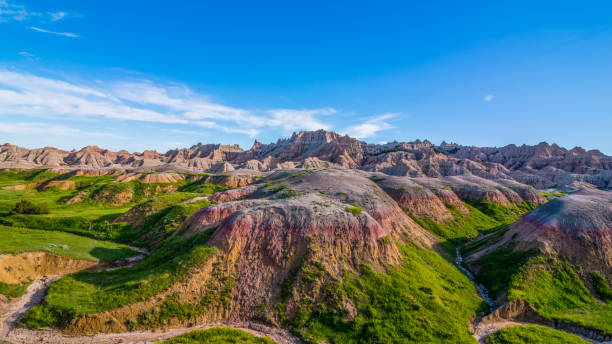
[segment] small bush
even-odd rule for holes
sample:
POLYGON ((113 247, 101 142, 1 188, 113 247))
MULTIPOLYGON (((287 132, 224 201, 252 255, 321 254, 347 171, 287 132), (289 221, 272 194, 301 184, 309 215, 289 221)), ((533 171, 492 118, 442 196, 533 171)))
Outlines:
POLYGON ((10 213, 15 214, 49 214, 49 207, 46 203, 39 204, 35 204, 29 201, 25 200, 20 200, 22 201, 17 202, 15 206, 10 213))
POLYGON ((592 283, 595 290, 600 298, 601 299, 606 302, 612 302, 612 288, 608 284, 605 278, 600 274, 596 272, 592 272, 591 275, 592 283))

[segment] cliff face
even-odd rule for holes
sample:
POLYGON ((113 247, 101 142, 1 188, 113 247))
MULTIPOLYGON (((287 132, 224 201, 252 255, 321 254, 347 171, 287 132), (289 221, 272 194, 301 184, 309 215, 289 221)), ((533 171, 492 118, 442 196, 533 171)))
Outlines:
POLYGON ((8 144, 0 146, 0 168, 48 168, 131 169, 165 171, 174 170, 196 172, 226 173, 236 170, 244 170, 266 172, 286 168, 337 168, 358 169, 398 176, 421 177, 435 177, 465 175, 472 175, 488 179, 510 179, 539 188, 560 187, 572 187, 587 184, 601 188, 610 188, 612 184, 612 158, 595 150, 587 151, 578 147, 568 150, 553 144, 541 143, 534 146, 521 146, 509 145, 501 148, 469 147, 443 143, 437 147, 428 141, 396 142, 381 144, 368 144, 353 138, 322 130, 307 132, 294 133, 290 138, 279 140, 275 143, 265 144, 256 141, 252 148, 246 151, 235 145, 198 144, 188 148, 171 150, 163 154, 153 151, 146 151, 142 153, 113 152, 93 146, 70 152, 48 147, 32 150, 8 144))

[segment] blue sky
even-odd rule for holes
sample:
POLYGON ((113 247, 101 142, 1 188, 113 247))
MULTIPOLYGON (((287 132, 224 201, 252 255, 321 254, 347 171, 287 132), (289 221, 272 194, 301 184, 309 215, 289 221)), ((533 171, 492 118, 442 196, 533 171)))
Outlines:
POLYGON ((469 145, 494 146, 552 141, 567 147, 580 146, 612 153, 612 2, 568 1, 432 1, 426 2, 388 1, 41 1, 0 0, 0 140, 28 147, 53 146, 70 149, 92 144, 115 150, 169 149, 203 143, 237 143, 248 149, 255 138, 267 143, 299 130, 325 128, 373 142, 428 139, 437 144, 443 140, 469 145))

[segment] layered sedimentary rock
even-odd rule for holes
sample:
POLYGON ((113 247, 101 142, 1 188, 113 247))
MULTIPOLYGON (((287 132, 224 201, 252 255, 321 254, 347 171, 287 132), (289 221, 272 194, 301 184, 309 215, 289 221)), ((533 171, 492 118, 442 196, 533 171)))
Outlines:
MULTIPOLYGON (((226 190, 227 201, 201 209, 188 219, 179 235, 192 236, 215 228, 209 244, 217 249, 216 253, 185 280, 178 283, 160 295, 144 301, 77 319, 66 328, 68 332, 87 332, 89 328, 108 332, 125 330, 125 319, 161 306, 165 298, 172 296, 176 302, 189 303, 206 298, 206 294, 223 287, 222 282, 231 281, 232 292, 222 310, 213 308, 201 315, 198 321, 238 321, 248 319, 264 319, 269 323, 280 325, 276 308, 280 299, 284 283, 303 274, 308 266, 316 266, 322 274, 308 292, 308 296, 317 300, 325 297, 324 286, 331 282, 340 280, 346 271, 359 271, 364 263, 379 270, 399 264, 403 258, 395 241, 413 244, 425 248, 433 246, 436 240, 434 236, 419 226, 402 211, 395 201, 364 174, 348 170, 327 170, 315 171, 293 170, 277 172, 251 185, 236 190, 234 197, 226 190)), ((285 301, 284 315, 295 316, 305 292, 300 290, 285 301)), ((291 288, 302 288, 298 283, 291 288)))
POLYGON ((612 158, 596 150, 587 151, 578 147, 568 150, 553 144, 541 143, 535 146, 521 145, 509 145, 501 148, 464 146, 444 143, 435 145, 428 141, 396 142, 381 144, 369 144, 350 137, 323 130, 295 133, 289 138, 279 140, 275 143, 263 144, 257 141, 249 150, 244 150, 237 145, 198 144, 188 148, 170 150, 164 154, 153 151, 146 151, 142 153, 114 152, 90 145, 78 151, 67 151, 48 147, 32 150, 8 144, 0 146, 0 168, 53 168, 124 169, 226 173, 236 170, 247 170, 264 172, 289 168, 337 168, 358 169, 398 176, 429 177, 472 175, 488 179, 510 179, 539 188, 594 186, 600 188, 610 188, 612 184, 612 158))

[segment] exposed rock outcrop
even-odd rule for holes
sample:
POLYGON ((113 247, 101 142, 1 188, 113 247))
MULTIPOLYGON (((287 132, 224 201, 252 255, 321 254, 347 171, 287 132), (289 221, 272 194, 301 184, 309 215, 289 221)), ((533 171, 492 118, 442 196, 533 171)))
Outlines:
POLYGON ((539 188, 559 187, 582 183, 601 188, 612 188, 612 158, 596 150, 587 151, 578 147, 568 150, 553 144, 541 143, 534 146, 523 146, 509 145, 501 148, 483 147, 472 147, 443 143, 437 146, 428 141, 396 142, 381 144, 369 144, 350 137, 322 130, 295 133, 287 139, 280 139, 276 143, 264 144, 256 141, 252 148, 246 151, 235 145, 198 144, 189 148, 175 149, 162 154, 154 151, 146 151, 142 153, 113 152, 93 146, 70 152, 48 147, 32 150, 8 144, 0 146, 0 167, 14 168, 122 169, 227 173, 236 170, 265 171, 290 168, 342 168, 359 169, 399 176, 430 177, 472 175, 488 179, 508 179, 539 188))

